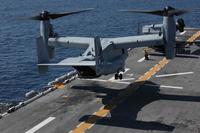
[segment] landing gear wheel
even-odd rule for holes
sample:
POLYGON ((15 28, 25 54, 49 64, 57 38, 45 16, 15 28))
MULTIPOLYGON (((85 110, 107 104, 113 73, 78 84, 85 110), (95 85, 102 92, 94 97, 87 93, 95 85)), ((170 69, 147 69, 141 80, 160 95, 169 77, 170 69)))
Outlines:
POLYGON ((123 79, 123 75, 121 74, 118 75, 120 80, 122 80, 123 79))
POLYGON ((119 75, 117 74, 115 74, 115 79, 116 81, 119 77, 119 75))
POLYGON ((116 81, 118 79, 122 80, 123 79, 123 75, 118 73, 116 73, 114 77, 116 81))

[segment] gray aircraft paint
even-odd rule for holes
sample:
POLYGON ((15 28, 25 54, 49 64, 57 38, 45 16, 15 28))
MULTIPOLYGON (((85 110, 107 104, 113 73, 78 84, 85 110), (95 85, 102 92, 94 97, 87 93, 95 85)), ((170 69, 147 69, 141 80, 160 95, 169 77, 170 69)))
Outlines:
MULTIPOLYGON (((107 38, 93 37, 95 38, 87 37, 49 37, 50 30, 53 30, 49 20, 42 20, 40 27, 40 33, 41 37, 39 38, 38 45, 38 60, 39 66, 47 66, 51 65, 62 66, 71 66, 80 71, 85 71, 89 75, 90 75, 89 71, 93 71, 91 75, 94 77, 104 75, 115 73, 119 73, 119 72, 124 70, 125 66, 125 61, 128 55, 127 53, 127 49, 132 48, 142 47, 149 46, 165 46, 165 55, 167 59, 173 59, 175 56, 175 51, 176 39, 175 41, 176 33, 176 24, 174 19, 174 15, 180 15, 184 13, 180 10, 177 10, 171 7, 167 7, 157 13, 150 11, 132 11, 139 13, 146 13, 156 15, 163 16, 163 24, 152 25, 143 27, 144 35, 131 36, 123 37, 107 38), (68 58, 56 64, 47 64, 49 59, 54 47, 61 47, 59 46, 74 48, 84 48, 86 49, 84 53, 77 57, 68 58)), ((81 75, 82 72, 78 73, 81 75)))
POLYGON ((41 37, 37 38, 37 45, 38 63, 45 63, 49 62, 48 47, 49 30, 49 26, 50 24, 49 20, 45 20, 47 21, 40 21, 40 36, 41 37))
POLYGON ((176 35, 176 26, 175 21, 173 16, 164 16, 163 19, 163 27, 164 39, 165 51, 165 55, 167 59, 173 59, 175 56, 175 47, 176 43, 175 39, 176 35))
POLYGON ((123 37, 109 38, 103 38, 97 37, 93 38, 87 37, 63 37, 49 38, 49 31, 51 25, 49 21, 41 21, 40 32, 40 36, 38 44, 38 60, 39 66, 46 66, 50 65, 63 66, 88 66, 96 72, 96 76, 105 75, 118 72, 124 70, 125 62, 127 56, 127 49, 130 48, 142 47, 146 46, 163 45, 166 47, 166 58, 173 58, 173 41, 175 37, 175 32, 173 35, 174 29, 174 25, 175 23, 172 17, 164 17, 163 22, 163 32, 154 33, 154 34, 143 35, 123 37), (60 47, 60 46, 64 47, 77 48, 86 48, 86 51, 82 55, 78 57, 74 57, 66 59, 56 64, 44 64, 49 62, 49 48, 52 47, 60 47))

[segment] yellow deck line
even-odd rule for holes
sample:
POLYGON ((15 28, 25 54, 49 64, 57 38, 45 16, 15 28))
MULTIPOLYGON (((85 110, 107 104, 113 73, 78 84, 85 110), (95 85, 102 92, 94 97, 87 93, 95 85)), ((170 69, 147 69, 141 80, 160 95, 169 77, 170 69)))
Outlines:
POLYGON ((55 88, 59 89, 63 89, 65 86, 65 84, 61 83, 57 83, 53 85, 55 88))
POLYGON ((157 72, 169 62, 170 61, 165 58, 162 59, 164 60, 162 60, 157 64, 153 67, 147 72, 143 75, 138 78, 139 79, 135 81, 137 82, 146 81, 147 80, 157 72))
POLYGON ((187 42, 191 42, 195 41, 199 36, 200 38, 200 31, 197 32, 188 39, 187 42))
MULTIPOLYGON (((90 117, 85 121, 80 124, 76 128, 69 132, 72 133, 83 133, 88 129, 89 129, 99 120, 104 117, 113 109, 126 98, 126 96, 132 92, 140 86, 131 86, 133 87, 128 87, 123 91, 116 97, 115 97, 106 105, 102 107, 90 117)), ((139 83, 142 84, 147 80, 150 78, 157 72, 167 64, 170 61, 165 58, 163 58, 160 62, 153 67, 147 72, 143 75, 138 78, 139 79, 135 81, 135 84, 139 83)))
MULTIPOLYGON (((88 129, 89 129, 100 119, 104 117, 114 108, 120 103, 124 100, 124 96, 133 91, 134 91, 134 88, 137 89, 137 86, 133 86, 135 87, 130 88, 127 88, 126 90, 122 92, 116 97, 111 100, 110 103, 102 107, 90 117, 85 121, 80 124, 79 125, 79 126, 72 130, 71 129, 71 133, 83 133, 88 129)), ((138 78, 135 82, 136 84, 139 83, 139 85, 143 84, 145 81, 149 79, 157 72, 167 64, 170 63, 168 62, 170 61, 165 58, 164 57, 161 61, 144 74, 138 78)), ((195 41, 199 36, 200 38, 200 31, 198 31, 187 40, 187 42, 191 42, 195 41)))

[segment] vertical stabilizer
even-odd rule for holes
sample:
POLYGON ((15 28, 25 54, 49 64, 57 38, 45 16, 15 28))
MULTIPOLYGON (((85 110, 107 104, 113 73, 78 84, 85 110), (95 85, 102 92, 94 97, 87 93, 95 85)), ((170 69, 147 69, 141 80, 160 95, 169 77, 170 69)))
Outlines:
POLYGON ((94 42, 95 48, 95 55, 96 57, 100 57, 102 54, 102 50, 101 41, 99 36, 96 36, 94 41, 96 42, 94 42))
POLYGON ((96 36, 94 39, 94 45, 95 53, 96 67, 96 73, 98 76, 98 73, 102 73, 99 71, 103 71, 102 70, 101 66, 103 61, 102 50, 101 41, 99 36, 96 36))

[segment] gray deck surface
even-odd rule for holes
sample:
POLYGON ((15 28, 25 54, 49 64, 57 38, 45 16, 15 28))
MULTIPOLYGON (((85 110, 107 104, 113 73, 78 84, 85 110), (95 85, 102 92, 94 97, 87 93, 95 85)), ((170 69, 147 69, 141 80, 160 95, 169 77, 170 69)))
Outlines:
MULTIPOLYGON (((179 56, 170 62, 143 85, 142 85, 107 115, 100 120, 96 122, 94 126, 85 132, 98 133, 154 133, 161 132, 184 133, 196 133, 200 132, 200 64, 199 53, 200 55, 199 47, 191 45, 193 54, 195 54, 195 57, 189 57, 179 56), (184 72, 195 72, 191 74, 158 78, 156 75, 176 73, 181 73, 184 72), (166 87, 159 87, 159 85, 169 86, 184 87, 181 89, 166 87)), ((51 116, 56 118, 36 131, 36 133, 66 133, 74 129, 80 123, 85 120, 104 105, 108 104, 109 100, 118 95, 128 85, 108 82, 93 81, 79 80, 77 79, 69 84, 68 83, 64 89, 58 89, 22 108, 0 120, 0 133, 24 133, 51 116)), ((124 74, 124 78, 137 78, 142 75, 160 61, 164 57, 157 55, 159 56, 152 55, 149 61, 136 62, 143 57, 142 48, 131 50, 127 62, 127 68, 131 69, 124 74)), ((109 79, 114 75, 109 75, 107 76, 99 77, 102 79, 109 79)))

